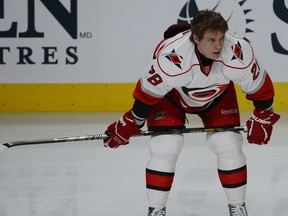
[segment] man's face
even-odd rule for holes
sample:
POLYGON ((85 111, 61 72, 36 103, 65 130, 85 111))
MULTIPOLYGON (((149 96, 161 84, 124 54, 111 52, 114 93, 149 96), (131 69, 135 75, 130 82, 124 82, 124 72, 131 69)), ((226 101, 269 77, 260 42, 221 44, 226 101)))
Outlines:
POLYGON ((206 58, 213 59, 213 60, 219 58, 221 53, 222 48, 224 43, 224 38, 225 34, 219 31, 209 31, 207 32, 206 32, 201 40, 199 40, 197 36, 194 36, 194 41, 197 45, 197 47, 200 53, 204 55, 206 58))

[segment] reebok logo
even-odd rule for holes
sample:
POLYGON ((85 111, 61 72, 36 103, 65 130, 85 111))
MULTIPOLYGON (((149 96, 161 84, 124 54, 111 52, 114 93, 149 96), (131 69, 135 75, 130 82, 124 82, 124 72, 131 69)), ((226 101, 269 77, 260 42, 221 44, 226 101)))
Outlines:
POLYGON ((238 113, 238 109, 234 108, 236 109, 221 110, 221 115, 233 114, 238 113))

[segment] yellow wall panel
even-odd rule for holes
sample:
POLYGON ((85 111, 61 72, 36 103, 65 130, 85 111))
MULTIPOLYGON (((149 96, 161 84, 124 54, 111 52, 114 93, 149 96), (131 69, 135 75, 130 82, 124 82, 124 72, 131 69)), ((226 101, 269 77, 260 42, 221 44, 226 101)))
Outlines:
POLYGON ((135 84, 2 84, 0 88, 0 111, 3 112, 101 112, 120 111, 128 109, 132 106, 133 100, 132 95, 135 84))
MULTIPOLYGON (((82 84, 77 83, 73 84, 0 84, 0 112, 118 112, 118 111, 122 112, 130 109, 133 103, 132 93, 135 87, 135 83, 108 83, 82 84)), ((274 83, 275 91, 276 95, 274 101, 274 109, 278 111, 288 111, 288 83, 274 83)), ((239 86, 236 87, 239 105, 241 111, 248 111, 253 109, 252 101, 247 101, 239 86)))

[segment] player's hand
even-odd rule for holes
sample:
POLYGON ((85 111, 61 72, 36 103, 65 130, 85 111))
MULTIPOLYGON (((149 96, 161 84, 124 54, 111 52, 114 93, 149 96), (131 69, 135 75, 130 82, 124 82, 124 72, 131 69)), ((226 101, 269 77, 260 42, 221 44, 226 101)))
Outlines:
POLYGON ((125 145, 129 143, 129 138, 134 135, 139 133, 140 131, 137 126, 135 122, 131 111, 128 111, 117 121, 113 123, 109 126, 105 132, 105 134, 109 136, 109 138, 105 139, 104 140, 104 145, 105 147, 116 148, 120 146, 121 145, 125 145))
POLYGON ((280 115, 276 114, 276 113, 264 110, 262 110, 254 109, 254 111, 250 119, 246 122, 247 130, 247 139, 249 143, 261 145, 262 144, 267 144, 269 141, 272 133, 273 127, 274 124, 279 120, 280 116, 280 115))

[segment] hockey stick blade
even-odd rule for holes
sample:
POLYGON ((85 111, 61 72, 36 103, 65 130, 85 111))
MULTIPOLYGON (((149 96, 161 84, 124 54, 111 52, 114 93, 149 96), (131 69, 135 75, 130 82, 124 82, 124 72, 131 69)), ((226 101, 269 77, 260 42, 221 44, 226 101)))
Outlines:
MULTIPOLYGON (((7 149, 11 147, 26 145, 40 144, 57 143, 69 142, 84 141, 97 140, 101 140, 109 138, 109 136, 105 134, 97 134, 95 135, 75 136, 56 138, 39 139, 31 140, 15 141, 4 143, 0 145, 0 154, 7 149)), ((221 128, 208 128, 201 127, 197 128, 193 128, 175 129, 159 131, 141 131, 140 133, 133 136, 134 137, 148 136, 166 134, 192 133, 211 132, 235 131, 245 131, 247 130, 243 127, 221 128)))

